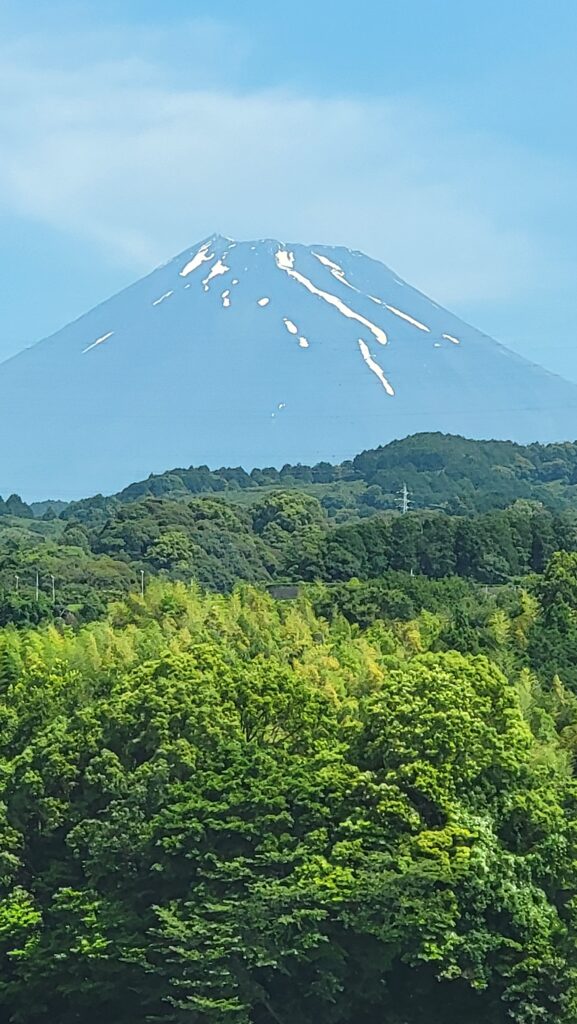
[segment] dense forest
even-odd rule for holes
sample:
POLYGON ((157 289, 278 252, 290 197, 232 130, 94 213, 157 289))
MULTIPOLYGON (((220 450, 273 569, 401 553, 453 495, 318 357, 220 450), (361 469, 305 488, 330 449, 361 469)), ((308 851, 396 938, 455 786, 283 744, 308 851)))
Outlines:
POLYGON ((573 1024, 577 1010, 577 787, 572 773, 577 742, 577 685, 572 657, 577 639, 577 557, 561 554, 546 569, 538 598, 525 592, 488 595, 462 580, 436 581, 401 575, 382 583, 315 584, 295 601, 281 602, 246 584, 227 597, 161 581, 110 606, 106 618, 79 628, 5 629, 0 638, 0 776, 2 823, 0 894, 0 1006, 5 1020, 30 1024, 113 1021, 117 1024, 151 1021, 262 1024, 317 1021, 376 1024, 498 1024, 505 1021, 573 1024))
POLYGON ((0 1018, 14 1024, 96 1024, 105 1016, 116 1024, 491 1024, 574 1024, 577 1016, 577 510, 571 501, 573 445, 530 448, 433 436, 410 439, 324 471, 332 480, 270 479, 218 488, 157 487, 158 476, 113 498, 29 508, 13 494, 0 509, 0 1018), (399 481, 410 487, 413 507, 403 515, 393 503, 399 481), (374 486, 391 496, 390 508, 360 500, 374 486), (564 481, 545 466, 556 461, 567 467, 564 481), (336 487, 346 500, 335 516, 336 487))

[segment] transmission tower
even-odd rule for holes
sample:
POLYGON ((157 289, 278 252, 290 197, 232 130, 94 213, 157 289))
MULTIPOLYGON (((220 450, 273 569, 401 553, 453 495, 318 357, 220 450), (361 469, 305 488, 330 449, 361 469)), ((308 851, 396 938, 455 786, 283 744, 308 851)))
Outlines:
POLYGON ((407 487, 406 483, 404 483, 401 491, 399 500, 400 510, 403 515, 409 512, 412 503, 410 497, 410 493, 407 487))

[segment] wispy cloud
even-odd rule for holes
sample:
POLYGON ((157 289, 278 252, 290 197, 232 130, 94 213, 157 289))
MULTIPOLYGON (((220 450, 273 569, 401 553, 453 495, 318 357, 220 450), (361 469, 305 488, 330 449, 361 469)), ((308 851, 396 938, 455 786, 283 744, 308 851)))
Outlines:
POLYGON ((543 222, 558 211, 571 193, 570 176, 563 167, 493 138, 480 137, 446 111, 437 109, 416 97, 345 98, 306 97, 284 90, 249 91, 217 86, 220 55, 234 53, 228 73, 246 57, 247 41, 231 38, 225 26, 203 21, 169 31, 160 39, 143 33, 137 46, 123 47, 121 35, 62 40, 19 39, 0 53, 0 207, 90 240, 112 259, 143 271, 213 230, 240 237, 266 236, 341 243, 360 248, 389 263, 410 280, 448 304, 500 300, 529 293, 537 281, 569 270, 555 264, 544 242, 543 222), (181 49, 191 60, 168 60, 181 49), (54 59, 65 50, 75 58, 54 59))

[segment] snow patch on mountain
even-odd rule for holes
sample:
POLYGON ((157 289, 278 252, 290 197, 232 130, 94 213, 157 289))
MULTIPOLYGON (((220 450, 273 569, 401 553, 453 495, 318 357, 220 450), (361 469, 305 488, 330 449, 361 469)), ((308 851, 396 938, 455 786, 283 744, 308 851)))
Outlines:
POLYGON ((208 275, 202 282, 205 290, 208 291, 210 282, 215 278, 230 272, 230 268, 223 263, 222 259, 218 259, 216 263, 212 267, 208 275))
POLYGON ((185 265, 180 272, 180 276, 184 278, 196 270, 205 262, 210 261, 210 259, 214 258, 214 253, 209 255, 210 243, 205 243, 189 261, 185 265))
POLYGON ((83 354, 88 352, 110 339, 114 335, 115 331, 111 331, 98 338, 84 349, 83 350, 83 354))
POLYGON ((393 388, 386 377, 382 368, 372 357, 367 344, 363 339, 359 339, 358 344, 363 358, 365 362, 371 370, 378 378, 389 396, 393 397, 395 393, 393 388))
POLYGON ((352 285, 350 283, 346 278, 345 272, 340 265, 331 260, 327 257, 316 252, 313 252, 313 256, 324 266, 329 269, 333 277, 351 289, 361 294, 359 289, 352 285))
POLYGON ((174 290, 169 290, 151 303, 154 307, 159 305, 174 294, 174 290))
POLYGON ((418 321, 408 314, 388 304, 385 304, 387 309, 392 313, 402 319, 411 324, 422 331, 430 333, 430 328, 418 321))
POLYGON ((279 269, 286 270, 291 270, 294 266, 294 253, 285 250, 279 249, 276 254, 275 257, 279 269))
POLYGON ((283 321, 288 332, 294 335, 298 335, 299 331, 297 326, 288 318, 284 318, 283 321))

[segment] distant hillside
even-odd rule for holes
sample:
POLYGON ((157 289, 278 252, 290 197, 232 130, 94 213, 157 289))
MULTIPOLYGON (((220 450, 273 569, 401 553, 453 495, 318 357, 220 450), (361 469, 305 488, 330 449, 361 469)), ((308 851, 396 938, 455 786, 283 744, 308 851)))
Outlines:
POLYGON ((417 509, 439 509, 451 514, 463 514, 505 507, 519 499, 538 501, 553 510, 577 506, 577 442, 522 446, 509 441, 475 441, 456 436, 433 433, 415 435, 360 454, 353 459, 337 465, 321 462, 313 466, 287 465, 280 470, 269 467, 247 472, 240 467, 211 470, 206 466, 173 469, 131 484, 112 497, 97 496, 64 506, 60 503, 46 502, 32 506, 36 515, 45 513, 48 506, 65 519, 104 517, 119 505, 151 497, 185 500, 190 497, 217 496, 242 504, 250 504, 262 494, 279 489, 296 489, 317 497, 328 516, 338 522, 397 508, 404 483, 409 489, 411 507, 417 509))
POLYGON ((397 571, 439 579, 456 576, 484 585, 501 585, 542 572, 555 550, 577 551, 577 444, 522 447, 509 442, 481 442, 434 434, 418 435, 360 455, 343 465, 287 466, 280 470, 260 469, 248 474, 240 469, 180 468, 133 484, 111 497, 98 495, 60 510, 49 503, 34 511, 13 494, 0 508, 0 603, 4 622, 36 622, 38 615, 72 616, 77 620, 100 615, 105 604, 155 576, 198 583, 216 591, 230 591, 241 580, 265 585, 322 581, 336 584, 352 579, 371 580, 397 571), (405 482, 409 491, 408 514, 402 516, 398 497, 405 482))

